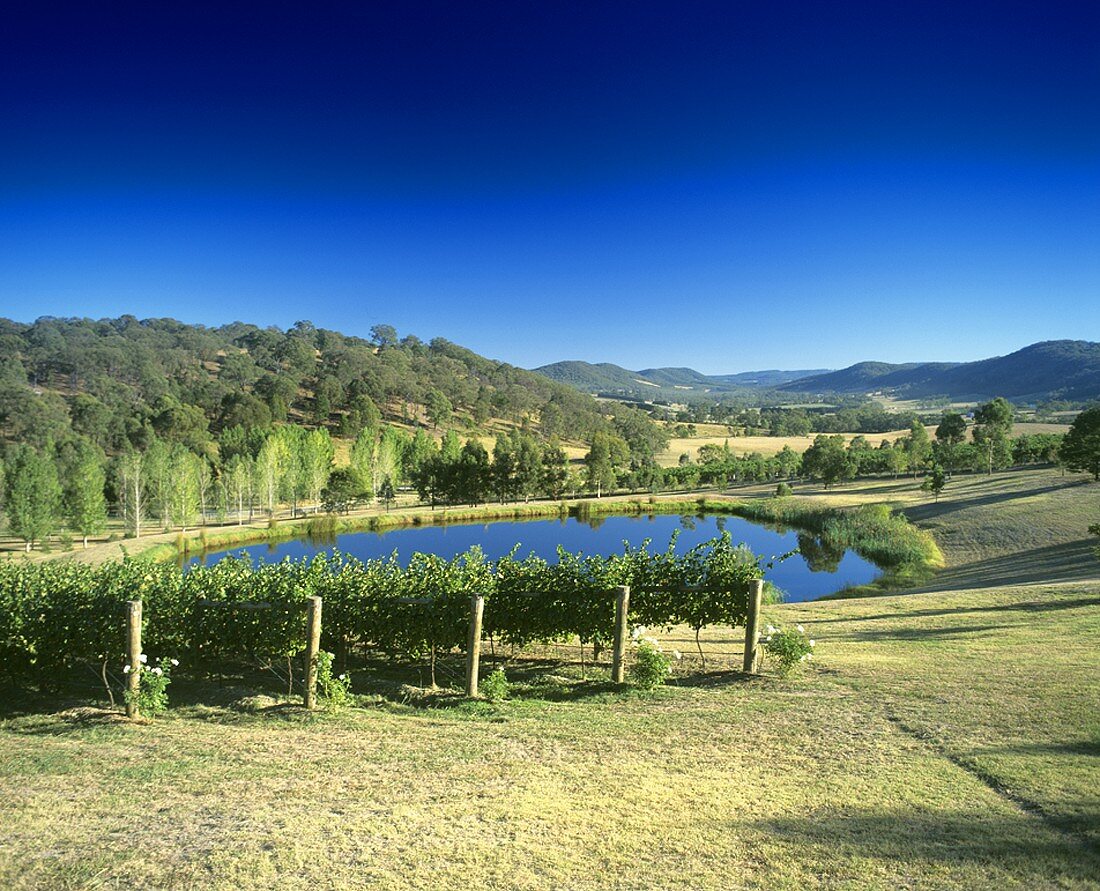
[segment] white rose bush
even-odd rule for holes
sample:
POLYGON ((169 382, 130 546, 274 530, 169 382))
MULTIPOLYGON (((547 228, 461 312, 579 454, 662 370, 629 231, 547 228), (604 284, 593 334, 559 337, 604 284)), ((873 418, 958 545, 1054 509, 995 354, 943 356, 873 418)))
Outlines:
POLYGON ((799 624, 791 628, 783 628, 769 624, 762 640, 767 657, 773 660, 780 675, 785 676, 797 667, 812 660, 816 641, 808 636, 803 626, 799 624))

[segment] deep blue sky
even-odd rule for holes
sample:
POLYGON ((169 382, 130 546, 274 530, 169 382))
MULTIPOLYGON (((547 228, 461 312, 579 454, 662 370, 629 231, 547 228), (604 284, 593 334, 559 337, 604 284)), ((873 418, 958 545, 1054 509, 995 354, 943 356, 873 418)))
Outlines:
POLYGON ((1100 3, 665 3, 462 2, 61 4, 5 2, 0 13, 0 315, 169 316, 212 325, 236 319, 285 327, 300 319, 358 335, 380 321, 425 338, 439 335, 523 367, 573 357, 628 366, 689 365, 711 373, 774 367, 839 367, 860 360, 977 359, 1053 337, 1100 339, 1100 3))

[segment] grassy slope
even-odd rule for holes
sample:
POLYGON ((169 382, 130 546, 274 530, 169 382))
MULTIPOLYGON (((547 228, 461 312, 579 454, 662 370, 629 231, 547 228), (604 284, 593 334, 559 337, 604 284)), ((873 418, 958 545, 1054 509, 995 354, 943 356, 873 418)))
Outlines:
MULTIPOLYGON (((153 726, 128 726, 99 710, 11 713, 0 726, 0 885, 7 887, 273 887, 729 888, 744 887, 1100 887, 1100 562, 1051 569, 1062 583, 1004 584, 998 573, 974 568, 1067 542, 1100 502, 1098 487, 1058 487, 1055 474, 955 481, 948 495, 956 509, 934 514, 951 572, 971 571, 971 590, 768 607, 769 620, 805 622, 819 642, 816 668, 788 681, 769 676, 749 681, 722 670, 738 663, 738 635, 717 629, 707 634, 708 672, 686 658, 679 668, 685 684, 650 695, 620 694, 576 679, 577 666, 557 666, 557 680, 504 705, 462 705, 447 697, 410 700, 388 686, 342 717, 310 716, 239 687, 178 687, 183 706, 153 726), (983 516, 1000 532, 960 534, 983 516)), ((918 513, 925 499, 907 489, 831 492, 830 501, 889 497, 918 513)), ((672 631, 667 640, 688 652, 690 635, 672 631)), ((368 691, 375 676, 360 672, 355 688, 368 691)))

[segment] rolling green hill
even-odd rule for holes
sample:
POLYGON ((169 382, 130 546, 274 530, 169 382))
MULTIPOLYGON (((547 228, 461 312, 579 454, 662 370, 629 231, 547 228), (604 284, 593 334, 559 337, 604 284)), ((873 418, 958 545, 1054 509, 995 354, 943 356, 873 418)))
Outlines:
POLYGON ((1082 402, 1100 398, 1100 343, 1076 340, 1061 340, 1036 343, 1005 356, 964 363, 918 363, 898 364, 863 362, 841 370, 800 380, 781 386, 786 391, 825 393, 849 393, 889 390, 908 397, 939 395, 962 400, 978 400, 1000 395, 1016 401, 1059 399, 1082 402))
POLYGON ((822 370, 783 371, 779 370, 754 371, 723 375, 706 375, 687 367, 663 367, 632 371, 610 363, 593 364, 581 361, 563 361, 533 369, 536 373, 588 393, 621 398, 674 402, 691 402, 728 396, 747 398, 796 379, 823 374, 822 370))
POLYGON ((237 322, 214 328, 166 319, 123 318, 101 320, 41 318, 29 325, 0 318, 0 441, 40 444, 60 441, 72 432, 84 435, 110 453, 141 446, 151 434, 170 435, 201 452, 203 443, 227 427, 261 428, 286 420, 332 428, 335 433, 354 436, 365 423, 442 424, 478 432, 492 426, 525 424, 547 437, 585 438, 608 423, 597 401, 577 389, 525 370, 486 358, 439 337, 426 343, 411 334, 400 339, 390 326, 376 326, 369 340, 299 322, 286 331, 237 322))

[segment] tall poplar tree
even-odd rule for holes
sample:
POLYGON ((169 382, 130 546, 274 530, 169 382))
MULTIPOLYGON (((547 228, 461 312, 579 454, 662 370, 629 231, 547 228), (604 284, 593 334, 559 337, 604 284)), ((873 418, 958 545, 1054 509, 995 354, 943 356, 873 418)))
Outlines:
POLYGON ((135 538, 139 538, 142 530, 142 523, 148 512, 147 473, 143 454, 131 449, 118 459, 117 470, 119 503, 127 531, 135 538))
POLYGON ((332 441, 327 429, 319 428, 308 432, 299 440, 299 460, 302 484, 309 500, 316 506, 320 506, 321 494, 332 472, 334 449, 332 441))
POLYGON ((376 491, 375 468, 378 444, 377 440, 378 430, 371 426, 366 426, 359 433, 352 447, 350 457, 350 465, 357 474, 365 488, 365 496, 369 499, 376 491))
POLYGON ((69 467, 64 484, 64 507, 66 516, 72 528, 81 534, 84 549, 88 548, 88 536, 105 531, 107 524, 107 505, 104 491, 106 479, 103 457, 97 448, 89 443, 79 447, 69 467))
POLYGON ((59 520, 62 492, 53 461, 26 444, 17 447, 6 469, 8 490, 6 504, 9 523, 14 534, 25 542, 26 551, 31 551, 35 542, 40 542, 56 529, 59 520))

